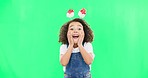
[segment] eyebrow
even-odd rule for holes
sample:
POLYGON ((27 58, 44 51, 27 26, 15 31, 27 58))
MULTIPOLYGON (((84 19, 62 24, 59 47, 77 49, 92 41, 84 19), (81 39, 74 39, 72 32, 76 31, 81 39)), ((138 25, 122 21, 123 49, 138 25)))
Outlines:
POLYGON ((83 26, 81 25, 77 25, 81 27, 83 26))

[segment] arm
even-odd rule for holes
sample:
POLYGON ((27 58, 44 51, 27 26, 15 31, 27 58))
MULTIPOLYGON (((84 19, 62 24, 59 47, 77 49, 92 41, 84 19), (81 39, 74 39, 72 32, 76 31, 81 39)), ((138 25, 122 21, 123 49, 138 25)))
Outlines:
POLYGON ((71 54, 73 48, 74 47, 70 45, 68 48, 67 52, 64 54, 60 55, 60 63, 64 66, 66 66, 68 64, 71 54))
POLYGON ((79 49, 84 60, 86 64, 90 65, 92 63, 93 59, 93 55, 92 54, 87 52, 82 45, 78 45, 79 49))
POLYGON ((91 64, 93 60, 93 56, 92 53, 87 52, 82 45, 82 44, 84 37, 84 32, 80 32, 79 34, 80 36, 78 42, 78 46, 82 56, 86 64, 90 65, 91 64))
POLYGON ((71 56, 71 55, 73 48, 74 42, 72 38, 72 33, 70 32, 68 32, 67 36, 69 44, 68 48, 65 54, 60 55, 60 63, 64 66, 66 66, 68 63, 71 56))

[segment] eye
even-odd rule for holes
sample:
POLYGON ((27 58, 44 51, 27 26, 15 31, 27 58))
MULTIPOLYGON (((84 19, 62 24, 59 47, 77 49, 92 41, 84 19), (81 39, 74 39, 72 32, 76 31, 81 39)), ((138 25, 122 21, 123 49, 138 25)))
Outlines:
POLYGON ((70 30, 74 30, 74 28, 70 28, 70 30))
POLYGON ((81 30, 81 28, 78 28, 78 30, 81 30))

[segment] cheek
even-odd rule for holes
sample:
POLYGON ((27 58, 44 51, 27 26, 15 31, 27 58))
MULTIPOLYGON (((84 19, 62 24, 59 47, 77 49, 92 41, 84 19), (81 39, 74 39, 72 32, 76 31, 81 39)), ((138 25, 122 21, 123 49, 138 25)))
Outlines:
POLYGON ((70 33, 72 33, 72 31, 70 30, 67 31, 70 33))
POLYGON ((71 34, 68 30, 67 35, 67 36, 71 36, 69 35, 71 34))
POLYGON ((85 34, 84 31, 80 31, 82 32, 80 33, 84 35, 85 34))
POLYGON ((67 34, 71 34, 72 32, 73 31, 68 31, 67 34))

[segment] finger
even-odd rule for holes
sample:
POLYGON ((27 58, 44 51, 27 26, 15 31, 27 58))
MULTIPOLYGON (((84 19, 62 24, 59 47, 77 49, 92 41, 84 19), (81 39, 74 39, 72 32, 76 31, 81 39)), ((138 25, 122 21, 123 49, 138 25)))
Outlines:
POLYGON ((84 32, 82 30, 81 35, 83 38, 84 36, 84 32))
POLYGON ((67 33, 67 37, 69 37, 70 33, 68 31, 67 33))
POLYGON ((73 40, 72 31, 70 34, 70 39, 73 40))
POLYGON ((82 30, 81 34, 84 35, 84 32, 82 30))
POLYGON ((72 35, 72 32, 68 32, 69 39, 72 35))
POLYGON ((70 34, 70 38, 72 38, 72 31, 70 34))
POLYGON ((79 36, 81 36, 81 32, 78 32, 79 36))
POLYGON ((67 36, 69 43, 71 41, 71 37, 69 36, 71 36, 70 33, 71 32, 68 32, 67 36))

